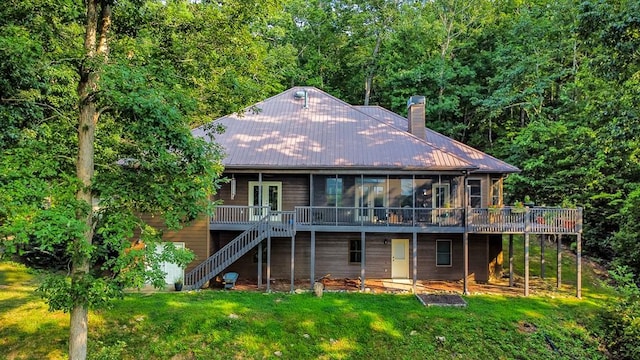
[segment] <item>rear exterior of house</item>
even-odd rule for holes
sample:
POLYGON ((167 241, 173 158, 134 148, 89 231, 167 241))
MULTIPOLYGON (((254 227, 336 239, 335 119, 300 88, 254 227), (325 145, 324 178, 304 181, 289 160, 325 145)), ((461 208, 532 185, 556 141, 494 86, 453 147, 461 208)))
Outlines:
POLYGON ((222 203, 211 218, 203 218, 179 232, 168 235, 168 241, 182 242, 196 253, 196 259, 187 269, 185 285, 197 288, 224 272, 237 271, 242 279, 248 279, 268 288, 273 279, 290 280, 293 288, 295 280, 313 281, 320 277, 359 279, 363 288, 367 279, 398 279, 416 284, 418 280, 463 280, 465 292, 467 281, 487 282, 501 274, 503 258, 502 234, 532 234, 581 234, 581 209, 515 208, 502 206, 502 184, 504 178, 519 169, 425 127, 424 97, 412 97, 408 104, 409 117, 405 118, 379 107, 351 106, 313 87, 296 87, 257 104, 241 116, 231 115, 215 120, 226 128, 225 133, 211 136, 202 128, 195 129, 193 134, 214 141, 226 149, 225 176, 231 180, 221 188, 215 199, 222 203))

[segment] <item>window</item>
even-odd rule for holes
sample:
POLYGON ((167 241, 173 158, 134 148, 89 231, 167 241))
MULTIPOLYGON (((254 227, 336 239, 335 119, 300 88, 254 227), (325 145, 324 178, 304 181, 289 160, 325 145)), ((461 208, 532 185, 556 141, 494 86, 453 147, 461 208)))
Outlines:
POLYGON ((413 197, 414 194, 413 179, 401 179, 400 182, 401 182, 400 204, 401 207, 406 207, 404 206, 413 207, 414 206, 413 197))
POLYGON ((436 266, 452 266, 452 252, 451 250, 452 244, 451 240, 436 240, 436 266))
POLYGON ((469 206, 473 208, 482 208, 482 197, 481 184, 481 180, 470 179, 468 180, 469 202, 469 206))
POLYGON ((342 203, 343 187, 343 178, 326 178, 326 184, 325 191, 327 202, 327 206, 337 206, 342 203))
POLYGON ((445 208, 450 206, 450 185, 447 183, 439 183, 437 184, 433 184, 432 187, 433 195, 432 199, 433 204, 433 208, 445 208))
POLYGON ((491 204, 489 205, 502 205, 502 178, 491 178, 491 204))
POLYGON ((361 263, 361 253, 362 255, 361 241, 359 240, 350 240, 349 251, 349 262, 352 263, 361 263))

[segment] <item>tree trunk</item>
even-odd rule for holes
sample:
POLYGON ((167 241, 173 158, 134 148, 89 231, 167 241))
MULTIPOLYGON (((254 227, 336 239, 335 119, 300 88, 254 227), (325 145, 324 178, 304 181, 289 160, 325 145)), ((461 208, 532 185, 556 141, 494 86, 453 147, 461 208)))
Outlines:
POLYGON ((366 78, 365 83, 365 94, 364 105, 367 106, 369 105, 370 98, 372 86, 372 83, 375 71, 376 64, 376 60, 381 44, 382 38, 382 34, 378 33, 375 46, 371 58, 371 62, 369 67, 369 71, 366 78))
POLYGON ((88 323, 88 310, 86 305, 77 305, 71 310, 70 321, 69 357, 69 359, 75 360, 78 359, 86 359, 87 355, 87 345, 88 323))
MULTIPOLYGON (((93 95, 97 89, 97 85, 99 78, 99 70, 95 68, 96 64, 93 60, 98 56, 106 57, 107 51, 107 34, 111 21, 111 12, 110 7, 106 2, 99 0, 89 0, 85 2, 87 10, 87 17, 85 29, 85 61, 80 69, 80 79, 78 85, 79 110, 77 176, 82 185, 75 196, 77 200, 87 206, 83 211, 79 211, 77 217, 85 223, 85 231, 82 238, 75 239, 76 255, 73 260, 71 273, 72 289, 85 287, 87 282, 84 278, 89 274, 90 257, 84 249, 91 245, 93 233, 92 202, 93 198, 91 189, 94 172, 94 150, 95 130, 99 114, 97 110, 93 95)), ((70 318, 69 359, 76 360, 82 360, 87 358, 88 308, 86 300, 74 299, 74 305, 71 311, 70 318)))

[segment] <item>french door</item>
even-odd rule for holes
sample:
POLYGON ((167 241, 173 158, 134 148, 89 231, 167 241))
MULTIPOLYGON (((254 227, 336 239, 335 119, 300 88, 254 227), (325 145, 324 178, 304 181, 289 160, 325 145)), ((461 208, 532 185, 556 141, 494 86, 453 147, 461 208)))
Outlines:
POLYGON ((356 220, 359 221, 375 222, 386 218, 385 211, 384 209, 386 204, 386 179, 370 179, 365 178, 364 181, 359 180, 357 181, 356 206, 358 208, 356 212, 356 220))
POLYGON ((433 223, 442 223, 447 221, 450 214, 448 209, 445 209, 450 207, 450 185, 447 183, 439 183, 437 184, 433 184, 432 189, 432 205, 433 209, 432 218, 433 223))
POLYGON ((251 220, 253 221, 257 220, 266 215, 266 209, 258 207, 267 207, 271 211, 282 211, 282 182, 262 182, 250 181, 249 184, 249 195, 248 193, 249 206, 257 207, 251 209, 251 220))

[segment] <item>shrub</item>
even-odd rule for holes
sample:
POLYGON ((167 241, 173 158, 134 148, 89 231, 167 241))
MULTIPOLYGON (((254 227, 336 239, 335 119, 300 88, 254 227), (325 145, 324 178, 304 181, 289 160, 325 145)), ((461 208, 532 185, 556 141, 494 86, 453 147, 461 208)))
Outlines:
POLYGON ((615 283, 614 285, 618 293, 619 301, 615 301, 608 304, 603 310, 601 314, 602 338, 612 358, 619 359, 640 359, 640 289, 634 280, 635 276, 628 266, 619 266, 610 272, 611 278, 615 283))

